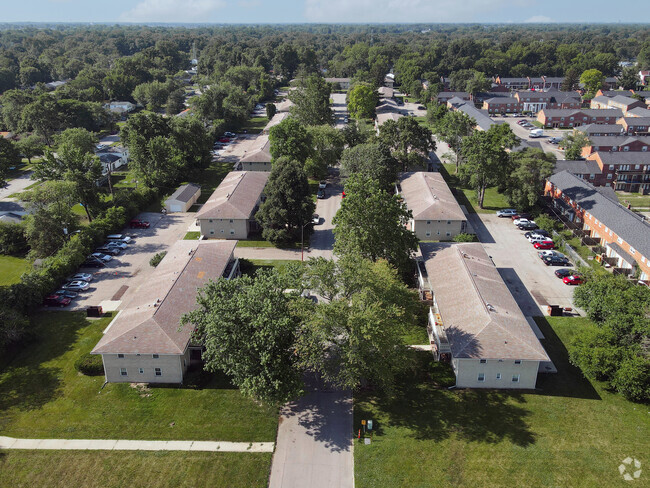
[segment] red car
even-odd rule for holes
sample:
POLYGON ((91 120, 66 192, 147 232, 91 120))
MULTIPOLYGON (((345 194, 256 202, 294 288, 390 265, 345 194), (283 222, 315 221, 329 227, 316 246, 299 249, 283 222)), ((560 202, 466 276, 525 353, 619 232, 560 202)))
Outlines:
POLYGON ((570 285, 579 285, 584 283, 584 279, 582 276, 578 275, 571 275, 563 278, 563 283, 570 285))
POLYGON ((53 306, 64 307, 68 306, 71 302, 70 298, 57 295, 49 295, 44 298, 43 305, 48 306, 53 306))
POLYGON ((543 250, 550 249, 554 249, 555 245, 553 241, 551 240, 544 240, 546 241, 542 241, 534 242, 534 245, 535 249, 545 249, 543 250))
POLYGON ((141 228, 145 229, 150 227, 150 223, 146 221, 143 221, 138 219, 134 219, 130 221, 130 226, 132 229, 135 228, 141 228))
POLYGON ((342 193, 342 198, 345 198, 346 195, 344 190, 342 193))

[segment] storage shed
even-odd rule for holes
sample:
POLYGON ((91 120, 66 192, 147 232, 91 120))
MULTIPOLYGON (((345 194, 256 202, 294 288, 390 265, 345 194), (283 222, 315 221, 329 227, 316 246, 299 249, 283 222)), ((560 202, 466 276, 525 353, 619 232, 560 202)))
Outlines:
POLYGON ((168 213, 177 212, 185 212, 197 201, 201 194, 201 189, 199 185, 191 183, 180 186, 165 202, 165 208, 168 213))

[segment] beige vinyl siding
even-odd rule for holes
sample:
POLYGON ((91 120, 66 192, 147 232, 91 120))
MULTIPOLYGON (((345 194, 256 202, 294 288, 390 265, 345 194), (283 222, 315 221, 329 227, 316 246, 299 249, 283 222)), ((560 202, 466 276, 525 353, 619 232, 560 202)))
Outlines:
POLYGON ((131 354, 125 354, 123 358, 118 357, 118 354, 102 354, 104 365, 106 381, 111 382, 162 383, 182 383, 183 375, 183 361, 185 360, 185 370, 189 364, 189 350, 183 355, 161 355, 157 358, 153 358, 153 354, 143 354, 139 355, 131 354), (161 376, 156 376, 155 372, 155 368, 161 368, 161 376), (125 376, 120 373, 122 368, 126 369, 127 375, 125 376), (143 372, 139 373, 141 367, 143 372))
POLYGON ((455 236, 463 231, 465 221, 455 220, 414 220, 414 231, 419 240, 445 241, 450 241, 455 236))
POLYGON ((539 361, 528 361, 522 360, 520 364, 515 364, 515 361, 511 359, 505 359, 501 360, 495 359, 487 359, 485 363, 480 363, 480 359, 468 359, 460 358, 451 360, 456 374, 456 386, 464 388, 488 388, 511 389, 533 389, 535 388, 539 365, 539 361), (519 375, 519 382, 512 381, 513 375, 519 375), (479 382, 479 374, 484 374, 484 380, 479 382), (501 379, 496 379, 499 373, 501 374, 501 379))
POLYGON ((241 170, 246 171, 266 171, 270 172, 272 167, 271 162, 247 162, 241 161, 241 170))
POLYGON ((243 239, 247 239, 250 227, 250 222, 246 219, 199 219, 201 234, 209 238, 238 240, 243 239))

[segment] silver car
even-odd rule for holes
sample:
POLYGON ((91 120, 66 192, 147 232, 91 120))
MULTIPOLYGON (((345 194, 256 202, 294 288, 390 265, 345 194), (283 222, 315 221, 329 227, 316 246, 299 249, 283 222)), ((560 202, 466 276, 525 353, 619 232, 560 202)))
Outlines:
POLYGON ((90 286, 89 282, 84 281, 77 280, 66 283, 66 284, 61 286, 62 290, 76 291, 74 292, 87 291, 90 286))

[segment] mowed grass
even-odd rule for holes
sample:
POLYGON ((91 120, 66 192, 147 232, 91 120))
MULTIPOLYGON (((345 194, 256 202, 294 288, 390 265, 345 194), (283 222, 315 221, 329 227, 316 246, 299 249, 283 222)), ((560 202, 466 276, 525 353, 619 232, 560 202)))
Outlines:
POLYGON ((111 317, 88 321, 83 312, 45 312, 34 315, 32 323, 36 338, 33 343, 23 346, 16 354, 0 359, 0 435, 30 438, 77 438, 250 441, 271 441, 275 439, 277 424, 277 409, 261 406, 244 396, 223 377, 215 376, 201 389, 183 388, 176 386, 151 386, 148 392, 139 392, 128 384, 108 384, 103 388, 104 376, 87 377, 80 374, 74 368, 74 361, 82 354, 89 352, 99 340, 111 317))
POLYGON ((198 231, 190 231, 186 233, 183 239, 184 240, 197 240, 200 236, 200 232, 198 231))
MULTIPOLYGON (((389 397, 371 392, 355 394, 354 430, 359 429, 361 419, 373 419, 376 431, 370 445, 356 444, 354 449, 356 488, 366 488, 382 486, 418 488, 441 487, 570 487, 625 486, 617 468, 626 457, 632 456, 647 464, 650 450, 650 426, 648 406, 632 403, 606 390, 602 384, 586 380, 578 369, 570 365, 564 344, 581 328, 594 326, 586 319, 565 317, 536 319, 546 338, 543 344, 558 370, 558 374, 539 376, 537 391, 447 390, 454 381, 450 368, 434 362, 428 353, 419 353, 419 366, 401 380, 394 396, 389 397)), ((640 485, 647 486, 646 472, 640 485)))
POLYGON ((627 206, 629 204, 633 207, 646 208, 650 208, 650 195, 642 195, 639 193, 625 193, 617 192, 617 196, 620 203, 627 206))
POLYGON ((272 454, 258 453, 160 452, 60 451, 0 451, 0 487, 27 488, 37 487, 60 488, 80 487, 89 488, 121 488, 127 486, 161 488, 207 487, 216 488, 261 488, 267 485, 272 454))
POLYGON ((205 203, 217 187, 229 172, 232 171, 232 163, 213 161, 209 167, 203 172, 200 178, 196 183, 201 184, 201 194, 196 203, 202 204, 205 203))
POLYGON ((242 127, 239 131, 243 131, 246 130, 248 134, 257 134, 261 133, 269 121, 269 119, 265 116, 261 117, 250 117, 242 127))
POLYGON ((0 286, 5 286, 20 282, 19 281, 22 274, 28 271, 31 267, 30 262, 22 258, 4 255, 0 255, 0 286))
POLYGON ((510 206, 505 196, 499 193, 496 187, 491 187, 486 189, 483 204, 484 208, 479 208, 476 191, 463 185, 458 175, 454 174, 456 165, 447 163, 442 165, 441 173, 454 194, 460 205, 465 205, 469 213, 493 213, 502 208, 507 208, 510 206))

